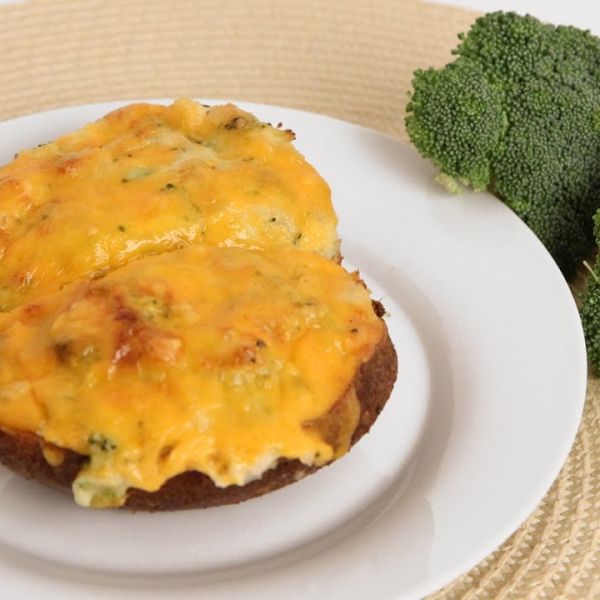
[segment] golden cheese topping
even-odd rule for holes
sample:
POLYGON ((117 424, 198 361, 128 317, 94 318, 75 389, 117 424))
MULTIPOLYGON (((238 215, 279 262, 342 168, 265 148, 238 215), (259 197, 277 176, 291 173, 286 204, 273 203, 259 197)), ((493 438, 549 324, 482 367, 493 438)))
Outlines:
POLYGON ((82 277, 96 278, 141 256, 166 252, 191 244, 202 244, 267 248, 290 245, 334 259, 338 257, 337 221, 326 182, 293 146, 294 133, 270 126, 231 104, 210 108, 183 98, 168 106, 135 103, 117 110, 75 132, 40 147, 21 152, 15 160, 0 169, 0 310, 11 309, 82 277))
POLYGON ((314 425, 340 400, 357 403, 350 385, 360 365, 369 359, 384 327, 373 311, 369 293, 356 274, 347 273, 339 264, 313 253, 294 249, 261 250, 200 245, 138 259, 96 281, 85 279, 0 316, 0 422, 6 429, 37 432, 47 443, 91 456, 72 486, 77 503, 87 506, 117 506, 123 503, 129 486, 155 492, 170 477, 192 469, 208 474, 218 486, 245 483, 260 476, 280 458, 299 459, 306 464, 324 464, 346 451, 358 417, 358 407, 350 411, 342 439, 330 440, 314 425))

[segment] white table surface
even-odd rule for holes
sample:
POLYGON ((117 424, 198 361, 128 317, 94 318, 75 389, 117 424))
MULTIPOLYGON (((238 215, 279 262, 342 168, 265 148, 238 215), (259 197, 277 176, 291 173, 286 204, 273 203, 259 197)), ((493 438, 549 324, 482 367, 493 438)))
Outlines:
POLYGON ((499 10, 512 10, 521 14, 528 13, 542 20, 556 24, 570 25, 590 30, 600 37, 600 2, 596 0, 479 0, 435 0, 435 3, 459 6, 483 12, 499 10))

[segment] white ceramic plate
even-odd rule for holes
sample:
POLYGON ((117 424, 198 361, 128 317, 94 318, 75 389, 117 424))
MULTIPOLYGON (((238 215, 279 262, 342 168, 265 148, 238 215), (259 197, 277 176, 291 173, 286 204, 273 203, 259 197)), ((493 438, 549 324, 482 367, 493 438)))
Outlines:
MULTIPOLYGON (((107 599, 243 599, 415 600, 431 593, 475 565, 515 531, 546 493, 567 456, 581 416, 586 382, 585 350, 578 315, 567 285, 540 243, 506 207, 487 194, 448 196, 433 183, 434 170, 409 147, 373 132, 325 117, 280 108, 243 104, 262 119, 296 131, 297 145, 330 183, 339 216, 346 266, 358 269, 389 312, 388 323, 400 357, 400 377, 388 405, 370 433, 340 462, 293 486, 239 506, 182 513, 149 515, 84 510, 64 497, 0 470, 0 589, 2 597, 52 600, 107 599)), ((9 161, 17 150, 45 142, 117 107, 116 103, 58 110, 0 124, 0 162, 9 161)))

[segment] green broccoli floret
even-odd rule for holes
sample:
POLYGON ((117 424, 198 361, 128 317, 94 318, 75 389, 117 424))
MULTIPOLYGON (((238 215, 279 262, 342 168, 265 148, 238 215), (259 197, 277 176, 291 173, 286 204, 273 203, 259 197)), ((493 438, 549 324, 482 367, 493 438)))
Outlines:
POLYGON ((451 189, 465 185, 477 190, 486 189, 500 198, 516 212, 541 240, 568 279, 574 275, 594 246, 592 217, 600 207, 600 40, 588 32, 572 27, 544 24, 534 17, 499 11, 478 18, 468 32, 458 36, 461 41, 453 53, 458 57, 442 69, 415 70, 411 97, 407 106, 406 129, 412 143, 424 157, 432 161, 441 172, 440 180, 451 189))
POLYGON ((442 173, 441 182, 458 191, 460 186, 453 187, 453 180, 471 186, 478 191, 487 189, 490 184, 492 173, 492 162, 502 146, 506 134, 507 120, 501 97, 479 64, 459 59, 441 70, 430 69, 415 71, 415 92, 407 108, 412 112, 406 116, 406 125, 412 142, 425 157, 429 158, 442 173))
MULTIPOLYGON (((589 274, 585 282, 585 289, 581 297, 580 315, 581 319, 586 343, 587 355, 589 362, 595 370, 597 374, 600 374, 600 261, 596 260, 593 267, 586 262, 589 274)), ((600 211, 594 215, 594 232, 596 243, 600 245, 600 211)))
POLYGON ((597 374, 600 374, 600 268, 597 266, 592 269, 590 266, 591 275, 587 278, 586 289, 584 293, 582 306, 580 310, 580 314, 585 337, 587 357, 589 362, 595 370, 597 374))

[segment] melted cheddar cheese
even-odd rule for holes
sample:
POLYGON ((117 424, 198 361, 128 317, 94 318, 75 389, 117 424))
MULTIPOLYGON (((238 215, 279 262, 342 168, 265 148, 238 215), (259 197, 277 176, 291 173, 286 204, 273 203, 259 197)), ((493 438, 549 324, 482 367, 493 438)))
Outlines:
POLYGON ((73 450, 91 458, 73 483, 74 498, 82 505, 97 507, 122 505, 130 486, 154 492, 170 477, 192 469, 208 474, 218 486, 241 485, 260 476, 280 458, 298 459, 307 464, 322 465, 346 451, 358 417, 358 408, 349 415, 341 440, 327 441, 313 425, 341 399, 352 393, 351 383, 360 365, 369 359, 384 327, 372 308, 369 293, 356 274, 350 274, 334 261, 296 248, 267 250, 202 244, 136 260, 98 280, 83 279, 0 316, 0 424, 14 431, 34 431, 50 445, 73 450))
POLYGON ((233 105, 207 107, 183 98, 168 106, 135 103, 117 110, 75 132, 34 149, 23 151, 10 163, 0 169, 0 310, 7 310, 37 298, 79 278, 97 278, 141 256, 168 252, 192 244, 270 248, 290 245, 335 259, 339 256, 337 221, 326 182, 293 146, 294 133, 265 124, 233 105))

